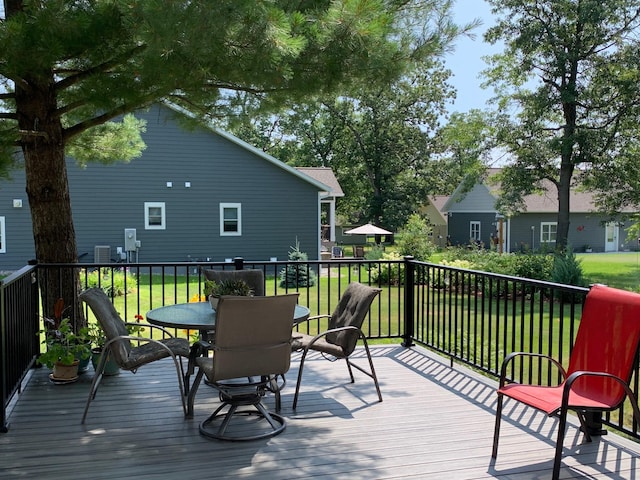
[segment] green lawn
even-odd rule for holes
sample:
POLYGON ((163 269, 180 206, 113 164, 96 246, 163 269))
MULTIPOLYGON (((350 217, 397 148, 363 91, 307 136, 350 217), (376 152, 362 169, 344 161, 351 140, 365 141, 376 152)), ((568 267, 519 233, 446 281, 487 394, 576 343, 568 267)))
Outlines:
POLYGON ((603 253, 577 254, 583 268, 583 272, 589 283, 600 283, 608 285, 612 287, 635 291, 640 291, 640 252, 624 252, 620 253, 603 253))

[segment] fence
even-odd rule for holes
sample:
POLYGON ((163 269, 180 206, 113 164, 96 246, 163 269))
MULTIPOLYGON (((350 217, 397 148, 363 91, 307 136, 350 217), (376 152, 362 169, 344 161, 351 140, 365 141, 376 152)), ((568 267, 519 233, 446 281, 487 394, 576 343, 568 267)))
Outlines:
POLYGON ((40 350, 39 339, 36 334, 39 329, 38 294, 35 267, 29 265, 0 281, 0 362, 2 398, 2 408, 0 408, 0 431, 6 432, 8 427, 6 415, 6 407, 13 396, 21 390, 23 382, 29 370, 34 364, 40 350))
MULTIPOLYGON (((355 281, 380 287, 383 291, 375 300, 364 327, 369 339, 401 342, 407 347, 417 343, 494 377, 498 376, 502 358, 511 351, 528 351, 551 355, 566 366, 578 326, 584 298, 588 289, 414 261, 409 256, 403 260, 374 261, 347 259, 300 262, 245 262, 238 258, 232 263, 207 262, 108 264, 39 265, 38 279, 42 296, 55 297, 55 292, 44 292, 50 278, 64 278, 70 269, 76 269, 80 280, 78 290, 97 285, 112 295, 114 304, 125 321, 132 321, 154 307, 203 299, 204 282, 203 268, 227 269, 260 268, 265 274, 265 294, 270 295, 295 291, 300 293, 299 303, 310 308, 311 315, 330 314, 349 283, 355 281)), ((28 344, 32 352, 34 334, 38 329, 38 302, 34 271, 27 269, 11 277, 11 283, 28 283, 32 288, 10 289, 9 278, 2 285, 3 312, 7 311, 6 303, 31 306, 19 314, 28 330, 6 334, 3 326, 2 339, 3 385, 4 406, 17 387, 5 375, 6 355, 18 344, 28 344), (20 340, 8 339, 12 335, 22 336, 20 340)), ((520 364, 509 373, 517 381, 532 381, 549 384, 559 379, 550 367, 533 364, 520 364)), ((618 411, 606 414, 602 422, 610 427, 639 439, 638 425, 633 424, 628 405, 618 411)), ((15 370, 26 370, 33 365, 33 353, 21 363, 15 370)), ((638 394, 638 368, 631 388, 638 394)), ((321 328, 313 323, 304 327, 310 332, 321 328)), ((174 331, 180 337, 194 332, 174 331)), ((601 419, 592 418, 596 426, 601 419)))

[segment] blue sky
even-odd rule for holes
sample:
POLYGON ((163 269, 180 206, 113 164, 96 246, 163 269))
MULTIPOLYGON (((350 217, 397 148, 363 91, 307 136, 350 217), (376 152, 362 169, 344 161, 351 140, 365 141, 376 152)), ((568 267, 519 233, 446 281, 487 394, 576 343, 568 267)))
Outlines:
POLYGON ((479 87, 482 81, 479 77, 481 71, 485 69, 486 65, 481 57, 487 55, 500 52, 502 46, 493 46, 483 42, 483 34, 493 23, 493 17, 490 10, 490 6, 483 0, 456 0, 453 9, 455 23, 462 24, 468 23, 477 17, 484 23, 474 30, 475 40, 464 37, 460 38, 455 44, 455 51, 451 54, 447 55, 445 59, 447 68, 453 71, 453 75, 449 82, 458 90, 456 102, 448 109, 452 111, 465 112, 473 108, 482 109, 486 107, 486 101, 493 95, 491 90, 484 90, 479 87))

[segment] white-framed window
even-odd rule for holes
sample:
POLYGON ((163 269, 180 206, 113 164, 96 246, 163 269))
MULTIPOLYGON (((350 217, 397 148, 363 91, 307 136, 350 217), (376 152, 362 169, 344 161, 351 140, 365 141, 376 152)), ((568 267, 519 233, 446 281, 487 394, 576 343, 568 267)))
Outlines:
POLYGON ((557 222, 541 222, 540 227, 540 243, 556 243, 557 227, 557 222))
POLYGON ((241 203, 220 203, 220 236, 240 236, 242 232, 241 203))
POLYGON ((481 222, 479 221, 471 221, 470 224, 470 234, 469 236, 470 240, 480 241, 481 239, 481 222))
POLYGON ((6 253, 6 245, 5 226, 5 218, 4 216, 0 216, 0 253, 6 253))
POLYGON ((166 211, 164 202, 144 202, 145 216, 145 230, 162 230, 166 229, 166 211))

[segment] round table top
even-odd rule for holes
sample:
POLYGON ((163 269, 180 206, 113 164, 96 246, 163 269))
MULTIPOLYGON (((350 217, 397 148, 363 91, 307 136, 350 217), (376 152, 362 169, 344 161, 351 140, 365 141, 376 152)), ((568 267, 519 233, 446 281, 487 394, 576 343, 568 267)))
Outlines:
MULTIPOLYGON (((168 305, 147 311, 146 318, 150 324, 171 328, 188 329, 195 329, 204 331, 213 330, 215 326, 216 313, 209 302, 193 302, 173 305, 168 305)), ((297 304, 295 308, 293 323, 298 323, 307 319, 310 313, 308 308, 297 304)))

